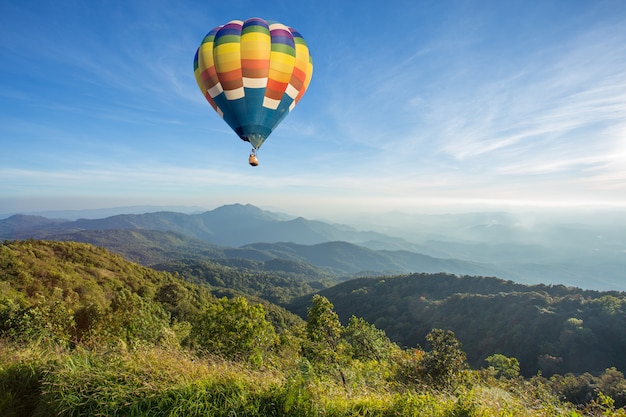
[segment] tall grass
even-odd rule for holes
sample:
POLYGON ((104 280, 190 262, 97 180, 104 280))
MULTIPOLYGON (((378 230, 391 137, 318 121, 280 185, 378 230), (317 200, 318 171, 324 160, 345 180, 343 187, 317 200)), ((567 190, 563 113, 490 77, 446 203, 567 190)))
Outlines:
POLYGON ((291 366, 284 369, 256 369, 215 357, 198 357, 180 350, 146 346, 132 349, 120 348, 103 350, 45 351, 42 347, 6 350, 0 356, 0 415, 9 417, 30 416, 39 417, 108 416, 112 417, 165 416, 169 417, 218 416, 333 417, 356 416, 513 417, 538 417, 577 416, 570 411, 545 399, 535 402, 531 387, 527 387, 527 394, 522 395, 514 390, 494 383, 463 386, 452 392, 412 388, 361 379, 348 390, 332 377, 315 375, 305 366, 291 366))
POLYGON ((219 410, 239 410, 236 415, 255 415, 254 410, 259 408, 255 397, 280 383, 276 374, 269 371, 263 373, 247 369, 242 365, 217 358, 200 359, 179 350, 166 350, 152 347, 127 351, 116 351, 100 352, 82 351, 71 354, 58 366, 44 376, 42 384, 42 401, 37 415, 81 416, 89 415, 124 416, 189 416, 222 415, 219 410))
POLYGON ((0 415, 4 417, 16 417, 32 415, 38 403, 41 393, 41 379, 60 352, 41 349, 38 345, 22 346, 17 346, 0 338, 0 415))

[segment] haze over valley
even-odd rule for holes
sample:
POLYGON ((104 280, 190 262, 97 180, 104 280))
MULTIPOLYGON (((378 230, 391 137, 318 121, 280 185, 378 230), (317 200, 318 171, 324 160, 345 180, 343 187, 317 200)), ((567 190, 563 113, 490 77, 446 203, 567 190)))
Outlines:
MULTIPOLYGON (((121 246, 116 248, 114 239, 96 231, 131 230, 179 234, 185 242, 175 249, 186 255, 190 248, 201 246, 212 247, 210 257, 228 258, 233 257, 269 260, 275 258, 302 261, 336 274, 349 276, 422 272, 445 272, 462 275, 493 276, 526 284, 558 284, 586 289, 626 291, 626 223, 622 212, 608 212, 601 214, 582 213, 568 216, 551 214, 498 212, 414 215, 397 213, 368 219, 355 217, 355 225, 308 219, 279 211, 264 210, 252 205, 231 204, 206 211, 197 208, 179 209, 187 212, 157 211, 158 207, 134 208, 139 212, 148 208, 156 211, 132 214, 133 208, 13 215, 0 220, 0 239, 36 238, 87 241, 122 252, 121 246), (102 213, 115 215, 98 218, 102 213), (76 218, 86 214, 89 218, 76 218)), ((127 236, 123 246, 127 249, 137 243, 137 234, 127 236)))

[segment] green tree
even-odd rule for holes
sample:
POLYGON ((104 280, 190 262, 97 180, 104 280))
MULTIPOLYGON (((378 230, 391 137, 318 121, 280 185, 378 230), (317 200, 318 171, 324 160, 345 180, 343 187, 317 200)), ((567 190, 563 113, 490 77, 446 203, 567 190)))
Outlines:
POLYGON ((597 385, 594 377, 589 373, 584 373, 580 375, 576 375, 569 373, 565 375, 554 374, 550 379, 550 386, 556 394, 570 403, 578 405, 587 404, 596 397, 597 389, 597 385))
POLYGON ((626 380, 623 373, 614 367, 612 367, 605 370, 601 376, 597 380, 597 386, 601 392, 609 396, 615 400, 615 406, 618 408, 622 408, 626 406, 626 380))
POLYGON ((17 303, 9 298, 0 297, 0 337, 6 336, 14 340, 38 341, 64 345, 69 343, 74 332, 75 324, 72 311, 68 309, 66 303, 59 301, 49 301, 42 297, 38 302, 30 306, 25 306, 23 301, 17 303))
POLYGON ((316 294, 312 299, 312 304, 308 310, 306 327, 306 331, 308 342, 305 348, 305 356, 313 362, 322 365, 327 369, 336 369, 339 374, 344 388, 346 387, 346 378, 341 366, 343 358, 343 346, 341 346, 341 337, 343 329, 333 305, 327 298, 316 294))
POLYGON ((242 297, 237 297, 230 299, 223 297, 217 303, 209 304, 192 330, 192 334, 199 346, 217 354, 236 359, 244 359, 258 365, 262 364, 264 356, 275 346, 277 339, 275 330, 271 323, 266 320, 266 312, 262 305, 249 305, 246 299, 242 297))
POLYGON ((99 305, 90 303, 77 309, 74 314, 74 320, 76 324, 74 338, 79 343, 86 341, 95 336, 98 332, 98 330, 101 325, 104 318, 104 311, 99 305))
POLYGON ((156 303, 149 302, 127 289, 120 289, 115 294, 113 298, 109 309, 102 323, 106 331, 110 332, 112 336, 121 337, 126 343, 133 343, 140 341, 156 342, 162 334, 163 330, 169 328, 170 315, 156 303))
POLYGON ((333 363, 337 362, 339 353, 339 345, 343 328, 339 320, 337 313, 333 310, 334 306, 327 298, 319 295, 314 295, 311 306, 308 310, 306 328, 307 337, 309 342, 307 352, 309 358, 315 361, 322 362, 333 363))
POLYGON ((384 331, 377 328, 363 319, 352 315, 348 324, 343 333, 345 338, 350 345, 352 357, 361 360, 371 360, 384 361, 390 358, 392 343, 386 335, 384 331))
POLYGON ((496 376, 509 379, 518 378, 520 371, 519 361, 515 358, 511 357, 507 357, 501 354, 495 354, 490 356, 485 359, 490 369, 494 370, 496 376))
POLYGON ((445 331, 441 329, 433 329, 426 337, 431 346, 431 350, 425 353, 423 359, 422 364, 425 374, 430 382, 437 386, 444 387, 451 387, 457 382, 463 371, 467 369, 466 355, 461 349, 461 345, 452 331, 445 331))

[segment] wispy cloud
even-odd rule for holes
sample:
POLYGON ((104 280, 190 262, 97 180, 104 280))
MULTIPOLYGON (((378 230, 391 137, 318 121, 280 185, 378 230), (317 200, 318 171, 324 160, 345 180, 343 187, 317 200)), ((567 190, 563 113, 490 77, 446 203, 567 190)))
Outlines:
POLYGON ((605 32, 594 32, 594 36, 584 35, 563 47, 577 46, 573 51, 568 48, 527 66, 523 72, 505 80, 488 81, 471 91, 476 97, 453 95, 448 97, 447 102, 440 103, 435 119, 443 128, 438 136, 440 150, 461 163, 483 162, 488 158, 490 166, 501 172, 514 171, 521 174, 521 167, 528 167, 528 173, 551 172, 604 162, 615 139, 612 128, 623 125, 626 115, 626 53, 626 39, 622 36, 611 36, 611 28, 605 32))

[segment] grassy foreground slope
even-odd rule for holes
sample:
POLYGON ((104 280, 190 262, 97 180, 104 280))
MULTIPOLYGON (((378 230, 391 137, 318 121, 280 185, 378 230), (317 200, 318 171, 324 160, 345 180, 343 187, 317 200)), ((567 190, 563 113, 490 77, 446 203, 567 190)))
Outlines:
POLYGON ((469 370, 459 343, 451 332, 433 331, 428 336, 431 350, 401 349, 371 324, 356 318, 342 326, 330 302, 320 295, 313 298, 306 322, 283 320, 283 326, 275 325, 278 316, 269 317, 267 308, 241 297, 217 299, 208 288, 183 281, 171 273, 152 271, 92 245, 30 240, 0 244, 0 415, 7 416, 368 416, 570 416, 593 415, 624 416, 623 410, 615 410, 613 399, 600 394, 582 410, 560 401, 543 378, 522 379, 512 358, 494 358, 489 369, 469 370))

